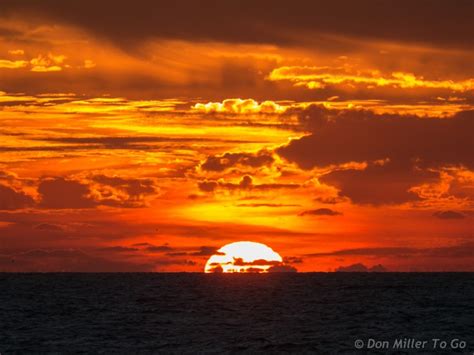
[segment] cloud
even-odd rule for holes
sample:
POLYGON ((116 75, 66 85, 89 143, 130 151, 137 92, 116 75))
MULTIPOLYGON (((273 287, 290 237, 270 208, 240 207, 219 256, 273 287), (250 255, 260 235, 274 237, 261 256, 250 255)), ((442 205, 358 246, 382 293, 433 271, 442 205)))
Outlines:
POLYGON ((329 196, 319 196, 314 198, 314 201, 317 202, 325 204, 337 204, 344 201, 344 199, 336 196, 337 197, 329 196))
POLYGON ((158 260, 157 260, 153 263, 157 266, 165 266, 176 265, 191 266, 195 266, 196 264, 196 262, 191 260, 187 260, 165 259, 160 259, 158 260))
POLYGON ((101 252, 105 252, 110 253, 108 252, 115 253, 122 253, 135 252, 139 250, 138 248, 122 246, 111 246, 107 247, 104 247, 96 249, 101 252))
POLYGON ((216 264, 216 265, 210 268, 209 271, 211 273, 223 273, 224 271, 222 266, 218 264, 216 264))
MULTIPOLYGON (((138 145, 141 147, 146 147, 146 144, 157 143, 181 143, 204 142, 215 142, 220 140, 215 138, 191 137, 171 137, 149 136, 95 136, 93 137, 35 137, 30 139, 34 140, 58 143, 91 145, 92 144, 111 149, 132 149, 134 145, 138 145)), ((127 107, 122 107, 121 110, 125 109, 127 107)))
POLYGON ((50 223, 41 223, 34 226, 33 229, 43 231, 59 232, 63 232, 65 230, 61 225, 50 223))
POLYGON ((213 192, 220 189, 225 190, 262 190, 285 189, 295 189, 301 186, 297 184, 284 184, 276 183, 254 184, 252 177, 246 175, 242 177, 239 183, 225 182, 221 180, 217 181, 213 180, 207 180, 198 182, 198 186, 201 191, 206 192, 213 192))
POLYGON ((427 170, 421 170, 415 167, 391 163, 382 166, 375 164, 370 164, 363 170, 352 169, 342 170, 336 170, 321 176, 318 181, 339 188, 339 197, 349 197, 354 204, 382 205, 387 204, 401 204, 407 202, 420 200, 421 198, 416 192, 411 190, 412 187, 425 183, 433 183, 439 181, 439 173, 427 170))
POLYGON ((301 216, 311 215, 314 216, 337 216, 342 214, 343 213, 326 208, 318 208, 320 209, 308 210, 304 211, 299 214, 301 216))
POLYGON ((232 264, 236 266, 251 266, 249 265, 256 266, 266 266, 275 265, 279 265, 282 263, 279 261, 271 261, 263 259, 259 259, 249 262, 244 261, 242 258, 234 258, 234 260, 232 264))
POLYGON ((238 98, 234 99, 226 99, 221 102, 223 103, 218 102, 198 103, 193 106, 192 109, 198 112, 209 113, 219 113, 242 114, 249 114, 254 113, 269 114, 282 113, 286 111, 287 107, 278 104, 272 101, 264 101, 260 103, 252 99, 241 99, 238 98))
POLYGON ((255 153, 226 153, 222 155, 214 156, 209 156, 201 165, 201 169, 206 170, 204 171, 221 172, 235 166, 241 166, 255 168, 271 165, 274 161, 273 155, 270 151, 262 150, 255 153))
POLYGON ((146 251, 151 252, 155 252, 160 253, 169 252, 174 250, 175 249, 166 244, 160 246, 150 245, 145 248, 146 251))
POLYGON ((254 208, 263 207, 277 208, 284 207, 297 207, 301 205, 294 204, 290 204, 270 203, 240 203, 242 204, 238 204, 235 206, 242 207, 256 207, 254 208))
POLYGON ((294 267, 289 265, 285 265, 281 264, 283 265, 275 265, 271 266, 268 270, 269 273, 285 273, 292 272, 290 273, 297 272, 297 269, 294 267))
MULTIPOLYGON (((30 71, 35 72, 53 72, 62 71, 66 67, 70 66, 63 63, 67 56, 61 55, 55 55, 51 53, 45 54, 47 55, 40 54, 36 57, 28 61, 26 60, 16 60, 0 59, 0 69, 20 69, 24 68, 29 67, 30 71)), ((8 54, 15 55, 24 55, 24 50, 10 50, 8 54)))
POLYGON ((432 89, 442 89, 452 91, 468 92, 474 89, 474 79, 461 80, 457 81, 449 80, 427 80, 422 77, 418 77, 411 73, 399 72, 393 72, 389 75, 383 75, 377 71, 370 71, 366 73, 362 73, 358 72, 353 74, 347 72, 347 68, 341 68, 335 72, 330 72, 331 68, 325 67, 293 66, 286 66, 273 69, 269 75, 267 80, 276 81, 286 80, 294 83, 295 86, 303 86, 309 89, 319 89, 323 88, 327 85, 362 85, 366 87, 389 87, 403 89, 423 88, 432 89))
POLYGON ((134 247, 144 247, 153 246, 153 245, 147 242, 141 242, 139 243, 135 243, 131 245, 134 247))
POLYGON ((280 155, 306 169, 353 162, 364 162, 388 159, 398 162, 409 162, 416 159, 422 164, 434 167, 446 165, 463 165, 474 168, 474 156, 471 152, 472 142, 468 133, 474 129, 474 111, 460 112, 450 119, 421 118, 413 116, 385 115, 378 115, 368 111, 330 111, 316 106, 312 106, 300 112, 300 120, 312 133, 299 139, 293 140, 287 145, 277 150, 280 155))
POLYGON ((289 161, 298 164, 302 169, 325 168, 330 172, 321 174, 319 180, 324 183, 339 188, 339 196, 348 197, 355 203, 381 205, 379 204, 396 204, 418 200, 420 196, 411 188, 426 183, 434 183, 439 181, 440 176, 437 170, 446 167, 474 169, 474 156, 472 152, 472 140, 468 132, 474 131, 474 111, 460 112, 449 119, 429 118, 420 118, 413 116, 379 115, 366 111, 330 111, 316 107, 311 107, 300 112, 300 121, 312 133, 275 150, 278 154, 289 161), (350 166, 354 162, 360 165, 350 166))
POLYGON ((361 263, 351 265, 347 266, 341 266, 339 267, 334 271, 339 272, 386 272, 387 270, 384 266, 380 264, 370 267, 370 268, 361 263))
POLYGON ((216 190, 219 186, 219 184, 217 181, 211 180, 209 181, 208 180, 204 181, 198 182, 198 187, 201 191, 206 192, 212 192, 216 190))
POLYGON ((127 178, 123 178, 115 176, 111 177, 103 175, 96 175, 90 178, 92 181, 100 183, 100 184, 109 186, 121 191, 127 194, 126 198, 132 200, 136 201, 146 195, 155 194, 158 190, 153 179, 148 179, 144 178, 142 179, 132 178, 134 179, 127 178))
POLYGON ((214 41, 236 43, 270 43, 279 45, 305 43, 310 38, 319 41, 320 46, 336 46, 339 38, 344 37, 383 41, 410 42, 417 45, 426 44, 445 47, 472 48, 471 23, 472 4, 469 0, 457 2, 455 7, 451 3, 424 1, 414 2, 406 0, 401 1, 399 6, 388 7, 376 1, 368 0, 351 3, 342 0, 320 3, 305 1, 290 7, 282 0, 263 0, 258 3, 248 2, 243 7, 240 3, 205 0, 195 4, 182 0, 171 3, 161 1, 137 0, 132 7, 127 4, 116 3, 113 7, 90 0, 86 0, 73 5, 55 0, 40 1, 28 0, 20 2, 9 0, 4 0, 1 6, 4 13, 10 16, 33 17, 40 26, 52 23, 67 24, 91 32, 96 37, 105 38, 121 46, 130 47, 157 38, 165 38, 195 41, 214 41), (229 14, 232 14, 233 21, 229 21, 229 14), (236 21, 240 30, 236 31, 236 21))
POLYGON ((91 208, 97 205, 96 201, 91 196, 91 192, 89 186, 74 180, 70 180, 60 177, 48 178, 41 181, 38 187, 38 191, 41 197, 39 205, 44 208, 60 209, 73 208, 91 208))
POLYGON ((12 55, 23 55, 25 54, 24 50, 20 49, 12 49, 14 50, 9 50, 8 53, 12 55))
POLYGON ((283 262, 286 264, 298 264, 303 263, 303 258, 299 257, 293 257, 289 256, 291 257, 285 257, 283 258, 283 262))
POLYGON ((3 264, 0 260, 0 269, 12 272, 149 272, 154 271, 155 267, 154 263, 139 263, 124 261, 117 261, 91 255, 79 249, 69 248, 67 249, 34 249, 14 254, 8 255, 3 264))
POLYGON ((339 250, 331 252, 325 252, 309 254, 307 256, 315 257, 338 256, 362 256, 360 255, 369 256, 398 256, 416 253, 424 251, 421 249, 419 250, 415 248, 401 247, 380 247, 376 248, 367 248, 345 249, 339 250))
POLYGON ((62 65, 67 56, 62 55, 56 55, 49 53, 46 55, 39 54, 36 58, 31 59, 30 64, 31 62, 31 72, 54 72, 63 70, 62 65))
POLYGON ((434 215, 436 218, 443 219, 464 219, 466 216, 463 214, 455 211, 447 210, 445 211, 439 211, 434 213, 434 215))
MULTIPOLYGON (((280 261, 271 261, 263 259, 259 259, 249 262, 244 261, 242 258, 234 258, 232 262, 227 263, 237 267, 235 272, 252 273, 260 273, 264 270, 271 273, 278 272, 297 272, 296 268, 290 265, 288 265, 280 261)), ((223 272, 222 267, 219 268, 218 263, 213 269, 212 267, 210 272, 223 272)))
POLYGON ((165 255, 175 257, 184 256, 188 255, 189 256, 202 256, 221 255, 225 255, 225 254, 218 252, 219 247, 206 246, 202 246, 197 249, 199 250, 189 251, 190 248, 172 248, 165 244, 166 245, 156 247, 151 245, 144 250, 150 251, 163 252, 167 252, 165 255))
POLYGON ((42 179, 38 186, 38 191, 40 195, 40 200, 38 206, 42 208, 61 209, 93 208, 101 205, 105 206, 133 208, 145 206, 144 196, 156 194, 158 190, 153 179, 139 178, 135 179, 129 178, 123 178, 115 176, 111 177, 103 175, 94 175, 87 180, 81 181, 60 177, 53 177, 42 179))
POLYGON ((344 249, 331 252, 316 253, 308 254, 307 257, 320 257, 343 256, 363 256, 386 257, 435 257, 445 257, 450 258, 452 257, 457 258, 470 257, 474 251, 474 243, 468 242, 457 244, 450 246, 444 246, 429 248, 399 247, 384 247, 366 248, 344 249))
POLYGON ((28 62, 23 60, 12 60, 0 59, 0 69, 17 69, 26 67, 28 64, 28 62))
POLYGON ((0 210, 13 210, 31 207, 34 205, 34 201, 32 197, 26 194, 22 191, 18 191, 6 185, 0 184, 0 210))
POLYGON ((223 254, 217 251, 219 249, 218 247, 206 246, 201 246, 198 251, 197 251, 190 253, 190 255, 199 256, 206 256, 217 255, 221 255, 223 254))

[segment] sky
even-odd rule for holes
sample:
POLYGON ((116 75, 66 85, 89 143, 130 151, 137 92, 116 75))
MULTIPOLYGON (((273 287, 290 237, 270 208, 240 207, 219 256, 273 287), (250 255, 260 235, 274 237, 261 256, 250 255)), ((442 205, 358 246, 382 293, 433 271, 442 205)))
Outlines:
POLYGON ((0 271, 121 271, 202 272, 209 257, 226 244, 243 240, 264 243, 282 256, 284 265, 305 272, 381 268, 391 271, 474 271, 474 29, 472 22, 474 3, 468 0, 450 1, 267 1, 116 1, 3 0, 0 5, 0 271))

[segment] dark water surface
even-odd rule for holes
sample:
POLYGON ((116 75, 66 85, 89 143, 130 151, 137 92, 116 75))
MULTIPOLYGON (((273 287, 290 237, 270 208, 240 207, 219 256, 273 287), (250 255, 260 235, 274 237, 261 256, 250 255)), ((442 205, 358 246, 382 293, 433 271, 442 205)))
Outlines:
POLYGON ((38 353, 184 353, 262 352, 269 353, 451 353, 456 352, 474 354, 474 273, 411 274, 385 273, 330 273, 246 275, 190 274, 64 274, 0 274, 0 354, 29 352, 38 353), (393 341, 404 338, 429 341, 424 348, 417 350, 393 349, 393 341), (388 348, 367 349, 369 338, 390 343, 388 348), (445 349, 433 349, 432 338, 448 341, 445 349), (357 339, 364 341, 363 350, 357 350, 354 344, 357 339), (451 348, 463 346, 462 340, 466 342, 462 350, 451 348))

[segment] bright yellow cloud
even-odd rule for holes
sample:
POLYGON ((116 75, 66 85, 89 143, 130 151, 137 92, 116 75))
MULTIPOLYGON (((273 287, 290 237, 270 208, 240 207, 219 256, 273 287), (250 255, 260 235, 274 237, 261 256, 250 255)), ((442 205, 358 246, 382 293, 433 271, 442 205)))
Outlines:
POLYGON ((30 62, 32 66, 31 71, 36 72, 43 72, 60 71, 64 68, 61 66, 66 58, 66 56, 62 55, 55 55, 49 52, 46 56, 41 54, 37 57, 32 59, 30 62))
POLYGON ((211 113, 232 113, 239 114, 262 113, 282 113, 288 108, 271 101, 264 101, 260 103, 252 99, 243 99, 238 98, 234 99, 227 99, 220 102, 198 103, 193 106, 193 110, 200 112, 211 113))
POLYGON ((474 89, 474 79, 469 79, 457 81, 453 80, 428 80, 421 76, 416 76, 415 74, 402 72, 393 72, 388 75, 383 75, 378 70, 364 71, 353 73, 347 70, 334 71, 324 67, 304 66, 284 66, 272 70, 267 79, 273 81, 281 81, 285 80, 293 82, 295 86, 303 86, 312 89, 319 89, 323 88, 327 85, 339 85, 343 84, 352 85, 366 85, 368 88, 373 87, 391 87, 404 89, 411 88, 422 88, 445 89, 462 92, 468 91, 474 89))
POLYGON ((18 60, 12 61, 10 60, 0 59, 0 68, 11 69, 25 68, 28 64, 28 62, 23 60, 18 60))

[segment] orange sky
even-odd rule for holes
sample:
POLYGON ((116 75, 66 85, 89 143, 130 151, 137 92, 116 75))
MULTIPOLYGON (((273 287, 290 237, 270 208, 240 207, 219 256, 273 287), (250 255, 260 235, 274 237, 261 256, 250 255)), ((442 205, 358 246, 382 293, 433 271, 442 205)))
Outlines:
POLYGON ((285 263, 302 271, 330 271, 362 262, 368 268, 380 264, 390 271, 473 271, 474 165, 474 35, 472 25, 473 2, 463 1, 456 3, 402 1, 395 9, 374 1, 350 2, 278 1, 219 2, 207 0, 197 3, 138 0, 132 4, 107 2, 5 1, 0 6, 0 271, 202 271, 209 256, 226 243, 248 240, 268 244, 283 257, 285 263))

